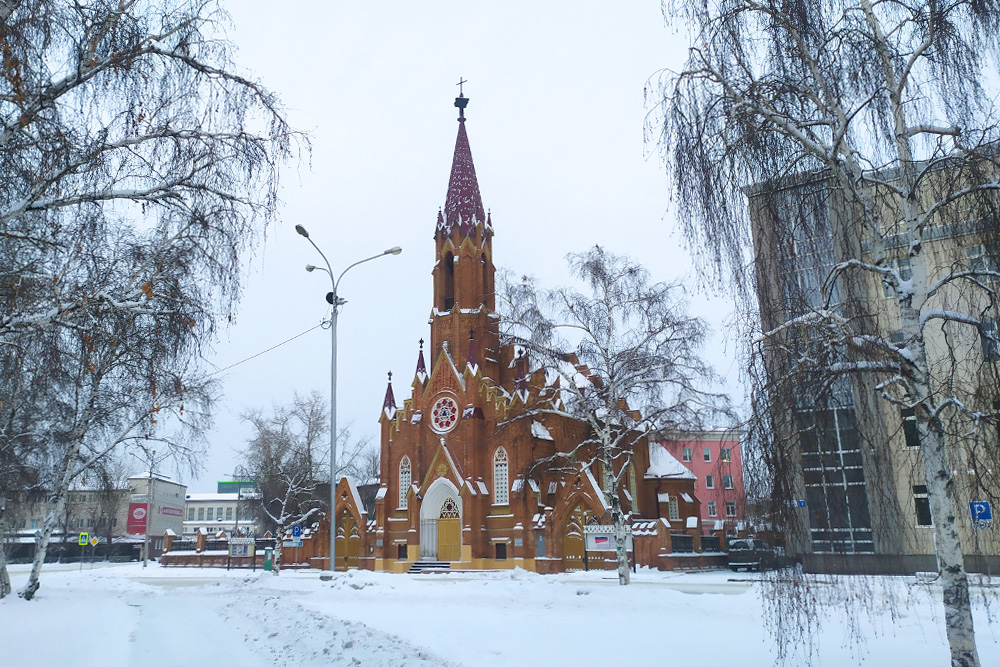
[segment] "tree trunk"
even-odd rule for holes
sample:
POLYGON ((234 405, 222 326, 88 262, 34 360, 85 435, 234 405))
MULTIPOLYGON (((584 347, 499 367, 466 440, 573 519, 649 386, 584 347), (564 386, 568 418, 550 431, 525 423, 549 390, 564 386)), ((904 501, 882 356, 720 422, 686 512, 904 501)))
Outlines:
POLYGON ((11 585, 7 567, 6 550, 6 541, 1 527, 0 530, 0 599, 4 598, 11 593, 11 585))
POLYGON ((282 544, 284 533, 284 526, 278 526, 276 530, 275 548, 273 553, 272 568, 273 575, 278 575, 280 565, 282 544))
POLYGON ((616 546, 617 569, 619 584, 623 586, 630 584, 630 570, 627 553, 627 539, 623 513, 617 491, 617 479, 610 464, 610 456, 604 466, 605 478, 605 492, 610 505, 616 546))
POLYGON ((936 539, 945 614, 946 632, 951 654, 952 667, 979 667, 980 663, 976 646, 968 583, 956 516, 955 487, 947 461, 944 432, 935 424, 930 429, 922 443, 926 470, 926 481, 936 539))
MULTIPOLYGON (((46 514, 40 536, 37 541, 35 553, 31 571, 25 587, 19 592, 19 596, 26 600, 32 600, 40 585, 39 580, 41 571, 51 539, 52 534, 58 523, 57 517, 61 515, 65 506, 65 492, 61 484, 60 488, 55 491, 55 498, 50 497, 48 510, 46 514)), ((64 532, 63 539, 64 546, 67 536, 64 532)))
MULTIPOLYGON (((934 529, 945 613, 946 634, 948 639, 953 667, 979 667, 980 663, 976 647, 973 621, 962 547, 958 529, 955 483, 948 460, 944 428, 935 411, 923 328, 919 320, 920 309, 904 299, 899 302, 904 335, 911 341, 909 346, 914 358, 916 370, 911 372, 911 386, 917 414, 917 426, 925 467, 925 478, 934 529)), ((917 255, 913 280, 920 294, 926 294, 927 273, 922 255, 917 255)))

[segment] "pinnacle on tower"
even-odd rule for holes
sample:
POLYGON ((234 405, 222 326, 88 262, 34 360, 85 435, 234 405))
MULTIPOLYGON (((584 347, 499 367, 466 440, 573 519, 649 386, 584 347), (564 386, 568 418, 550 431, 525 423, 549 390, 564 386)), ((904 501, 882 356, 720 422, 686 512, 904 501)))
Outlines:
POLYGON ((388 373, 388 383, 385 397, 383 405, 383 411, 387 418, 392 418, 395 413, 397 408, 391 383, 392 374, 390 370, 388 373))
POLYGON ((469 348, 467 358, 467 365, 473 369, 477 368, 477 360, 475 348, 474 330, 469 330, 469 348))
POLYGON ((416 370, 415 374, 417 379, 422 383, 426 380, 428 374, 427 373, 423 350, 424 340, 421 338, 419 342, 420 347, 418 357, 416 370))

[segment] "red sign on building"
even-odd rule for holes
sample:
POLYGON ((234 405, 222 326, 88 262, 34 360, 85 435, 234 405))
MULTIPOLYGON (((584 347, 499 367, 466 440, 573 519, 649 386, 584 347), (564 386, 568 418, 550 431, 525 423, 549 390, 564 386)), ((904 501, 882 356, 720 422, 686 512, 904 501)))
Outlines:
POLYGON ((129 506, 129 510, 126 530, 128 534, 145 534, 147 525, 147 507, 146 503, 140 503, 132 502, 129 506))

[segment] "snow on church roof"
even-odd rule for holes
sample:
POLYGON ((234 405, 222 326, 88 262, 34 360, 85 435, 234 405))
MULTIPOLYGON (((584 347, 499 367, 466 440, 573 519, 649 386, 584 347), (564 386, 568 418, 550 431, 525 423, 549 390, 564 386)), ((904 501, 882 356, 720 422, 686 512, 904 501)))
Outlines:
POLYGON ((544 440, 555 441, 546 427, 536 420, 531 420, 531 433, 533 437, 544 440))
POLYGON ((649 447, 650 465, 644 476, 647 478, 663 478, 696 479, 696 476, 666 450, 667 449, 658 443, 653 442, 649 442, 649 447))

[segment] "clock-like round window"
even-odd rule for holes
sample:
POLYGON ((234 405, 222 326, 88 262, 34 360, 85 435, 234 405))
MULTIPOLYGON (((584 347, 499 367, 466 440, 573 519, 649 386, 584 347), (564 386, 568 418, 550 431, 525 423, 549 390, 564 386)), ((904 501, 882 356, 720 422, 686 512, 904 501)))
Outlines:
POLYGON ((458 418, 458 406, 455 400, 450 397, 445 396, 438 399, 433 406, 431 413, 431 426, 434 431, 441 433, 449 431, 456 425, 458 418))

